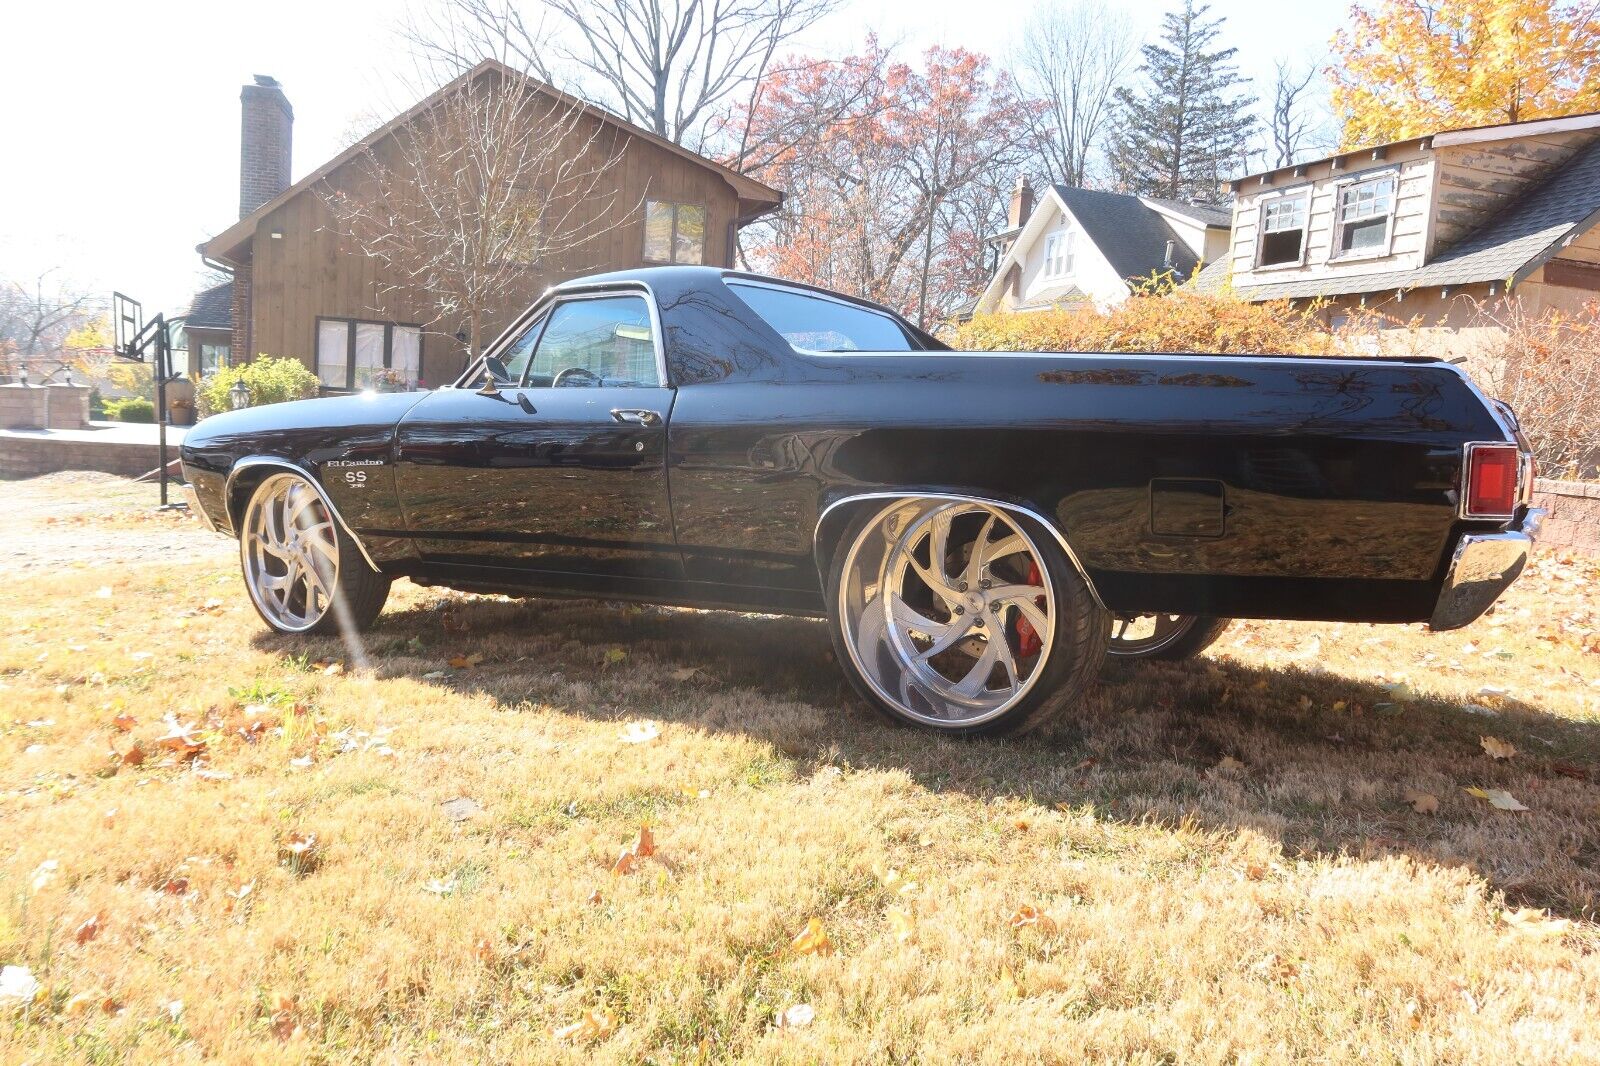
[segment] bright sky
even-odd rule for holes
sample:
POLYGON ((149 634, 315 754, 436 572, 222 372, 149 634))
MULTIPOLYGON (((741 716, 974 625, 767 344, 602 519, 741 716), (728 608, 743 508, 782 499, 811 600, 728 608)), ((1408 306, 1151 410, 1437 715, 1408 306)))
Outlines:
MULTIPOLYGON (((98 291, 118 289, 144 301, 147 312, 184 309, 203 272, 194 246, 236 220, 240 88, 256 72, 278 77, 295 109, 293 161, 297 179, 350 143, 352 125, 411 103, 398 97, 392 72, 410 65, 393 28, 405 5, 401 0, 158 0, 140 5, 120 0, 0 2, 0 40, 7 43, 0 65, 0 278, 25 278, 54 267, 59 277, 98 291)), ((803 49, 837 55, 856 49, 869 31, 909 53, 931 45, 962 46, 1002 59, 1039 0, 849 0, 798 44, 803 49)), ((1243 72, 1268 84, 1277 59, 1319 59, 1348 9, 1348 0, 1213 0, 1213 13, 1226 16, 1225 43, 1238 48, 1243 72)), ((1154 33, 1167 2, 1142 0, 1121 5, 1140 26, 1154 33)))

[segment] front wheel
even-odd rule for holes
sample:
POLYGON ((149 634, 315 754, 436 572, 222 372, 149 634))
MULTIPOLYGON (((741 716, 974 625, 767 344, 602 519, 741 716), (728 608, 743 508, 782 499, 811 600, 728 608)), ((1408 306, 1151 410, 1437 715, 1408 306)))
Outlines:
POLYGON ((253 492, 241 523, 240 548, 244 581, 259 616, 279 633, 320 635, 368 628, 382 610, 392 580, 368 567, 351 538, 338 524, 316 488, 302 476, 286 472, 270 475, 253 492))
POLYGON ((1047 529, 1032 520, 980 501, 912 498, 864 512, 848 527, 831 567, 827 594, 831 634, 838 659, 855 687, 875 708, 893 720, 952 736, 1029 731, 1079 698, 1091 684, 1103 660, 1109 625, 1087 586, 1047 529))
POLYGON ((1230 624, 1230 619, 1213 617, 1170 614, 1147 614, 1143 615, 1118 615, 1113 618, 1108 655, 1115 658, 1169 661, 1179 661, 1195 657, 1216 641, 1230 624))

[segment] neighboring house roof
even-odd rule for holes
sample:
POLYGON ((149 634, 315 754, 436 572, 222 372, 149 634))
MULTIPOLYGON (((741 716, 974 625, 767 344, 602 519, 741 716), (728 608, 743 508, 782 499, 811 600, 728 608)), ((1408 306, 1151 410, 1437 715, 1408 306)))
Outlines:
POLYGON ((1016 310, 1034 310, 1045 309, 1067 304, 1082 303, 1090 298, 1073 283, 1041 290, 1024 302, 1017 305, 1016 310))
POLYGON ((1187 276, 1197 267, 1198 261, 1186 244, 1169 226, 1160 213, 1135 196, 1057 185, 1052 189, 1120 276, 1125 279, 1146 277, 1165 268, 1168 242, 1173 243, 1172 266, 1179 276, 1187 276))
POLYGON ((1223 255, 1206 265, 1183 286, 1207 294, 1217 294, 1227 287, 1231 274, 1231 260, 1229 256, 1223 255))
POLYGON ((742 207, 750 206, 739 222, 749 221, 781 205, 784 193, 630 122, 593 103, 572 96, 495 60, 486 59, 354 144, 199 247, 201 255, 225 261, 243 245, 252 240, 259 221, 287 201, 311 187, 397 129, 434 105, 452 86, 492 73, 508 78, 519 78, 569 107, 585 113, 722 176, 734 188, 742 207))
POLYGON ((203 290, 195 295, 185 316, 186 327, 190 329, 232 329, 232 282, 228 281, 203 290))
POLYGON ((1208 227, 1229 228, 1232 223, 1232 210, 1230 206, 1222 206, 1192 203, 1153 197, 1141 197, 1142 201, 1147 205, 1185 217, 1208 227))
POLYGON ((1486 224, 1417 269, 1240 287, 1238 291, 1250 300, 1297 298, 1491 282, 1516 284, 1561 250, 1568 239, 1600 224, 1600 141, 1579 152, 1545 183, 1509 205, 1486 224))

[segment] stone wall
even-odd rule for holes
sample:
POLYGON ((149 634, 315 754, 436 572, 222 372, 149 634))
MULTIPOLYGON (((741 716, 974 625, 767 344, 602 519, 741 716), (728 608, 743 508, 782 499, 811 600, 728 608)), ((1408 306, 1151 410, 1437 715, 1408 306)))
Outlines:
MULTIPOLYGON (((132 477, 140 476, 156 469, 159 464, 157 446, 153 443, 102 442, 15 434, 0 434, 0 478, 19 478, 66 470, 91 470, 132 477)), ((169 458, 177 458, 177 445, 169 445, 169 458)))
POLYGON ((1539 536, 1539 545, 1547 547, 1572 547, 1600 552, 1600 481, 1580 482, 1537 479, 1532 504, 1545 509, 1548 514, 1539 536))

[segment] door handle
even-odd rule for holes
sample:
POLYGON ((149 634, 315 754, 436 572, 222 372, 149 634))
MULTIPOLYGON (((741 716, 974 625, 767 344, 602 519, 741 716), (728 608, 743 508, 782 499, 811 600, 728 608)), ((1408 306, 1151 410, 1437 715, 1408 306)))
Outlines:
POLYGON ((663 420, 660 413, 652 410, 640 409, 612 409, 610 413, 616 421, 648 427, 660 426, 663 420))

